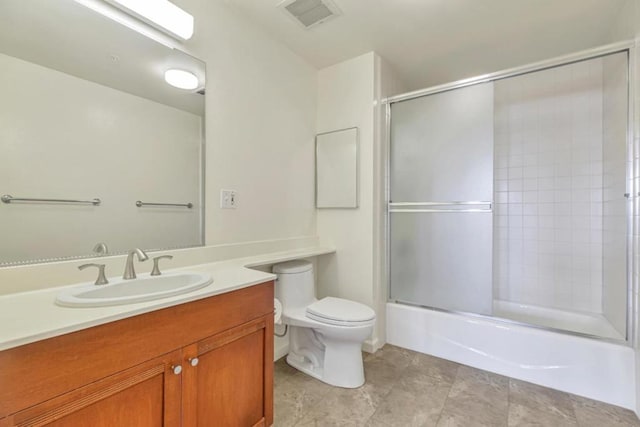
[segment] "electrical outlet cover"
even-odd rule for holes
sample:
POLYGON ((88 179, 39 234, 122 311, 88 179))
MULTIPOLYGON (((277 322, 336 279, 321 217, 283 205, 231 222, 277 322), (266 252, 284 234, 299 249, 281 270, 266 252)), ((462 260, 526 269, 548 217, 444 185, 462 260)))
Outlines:
POLYGON ((220 194, 220 207, 223 209, 235 209, 237 206, 237 194, 235 190, 227 190, 221 189, 220 194))

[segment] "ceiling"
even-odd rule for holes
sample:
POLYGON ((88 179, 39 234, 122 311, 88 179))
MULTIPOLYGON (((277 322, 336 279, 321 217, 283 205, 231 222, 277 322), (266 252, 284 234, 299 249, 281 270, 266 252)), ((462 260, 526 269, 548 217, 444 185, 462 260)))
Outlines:
POLYGON ((276 7, 283 0, 226 0, 250 19, 317 68, 323 68, 370 51, 375 51, 388 61, 405 84, 408 91, 521 65, 607 43, 612 26, 624 3, 631 0, 334 0, 344 15, 306 31, 276 7))

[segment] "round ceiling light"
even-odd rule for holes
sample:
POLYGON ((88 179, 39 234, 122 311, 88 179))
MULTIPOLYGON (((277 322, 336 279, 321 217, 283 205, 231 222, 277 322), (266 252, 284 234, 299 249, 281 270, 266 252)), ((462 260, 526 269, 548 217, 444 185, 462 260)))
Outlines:
POLYGON ((188 71, 176 69, 170 69, 165 72, 164 77, 166 82, 172 86, 182 89, 188 90, 192 90, 197 88, 199 83, 197 76, 192 73, 188 71))

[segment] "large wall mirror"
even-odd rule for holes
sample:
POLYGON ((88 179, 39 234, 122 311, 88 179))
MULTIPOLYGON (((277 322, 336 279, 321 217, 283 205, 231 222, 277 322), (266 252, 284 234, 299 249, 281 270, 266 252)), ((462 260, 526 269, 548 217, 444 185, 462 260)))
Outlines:
POLYGON ((0 5, 0 127, 0 266, 61 259, 95 256, 94 247, 103 242, 111 255, 136 247, 148 250, 188 247, 203 245, 204 109, 205 63, 150 39, 99 14, 72 0, 1 0, 0 5), (187 70, 198 78, 198 87, 191 91, 167 85, 164 76, 167 69, 187 70))

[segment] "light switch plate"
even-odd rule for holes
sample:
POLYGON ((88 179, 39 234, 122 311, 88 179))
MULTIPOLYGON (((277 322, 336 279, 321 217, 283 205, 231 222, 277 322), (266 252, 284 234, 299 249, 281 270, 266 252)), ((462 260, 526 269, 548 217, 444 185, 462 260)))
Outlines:
POLYGON ((230 190, 220 189, 220 208, 227 209, 235 209, 237 206, 237 192, 234 190, 230 190))

